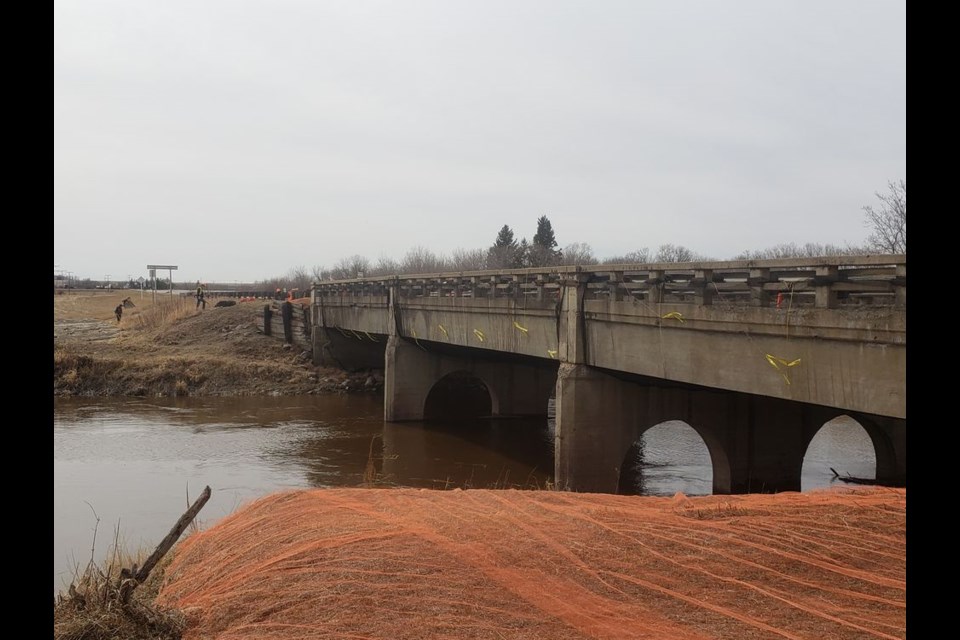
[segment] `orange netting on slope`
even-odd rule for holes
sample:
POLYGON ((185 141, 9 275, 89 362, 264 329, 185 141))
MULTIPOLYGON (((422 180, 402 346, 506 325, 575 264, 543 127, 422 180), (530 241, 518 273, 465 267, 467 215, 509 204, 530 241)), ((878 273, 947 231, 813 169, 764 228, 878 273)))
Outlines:
POLYGON ((440 491, 405 489, 322 489, 275 494, 259 500, 182 543, 169 569, 159 602, 184 609, 191 623, 186 639, 377 638, 648 638, 665 639, 738 638, 905 638, 905 489, 859 489, 795 494, 659 498, 539 491, 440 491))

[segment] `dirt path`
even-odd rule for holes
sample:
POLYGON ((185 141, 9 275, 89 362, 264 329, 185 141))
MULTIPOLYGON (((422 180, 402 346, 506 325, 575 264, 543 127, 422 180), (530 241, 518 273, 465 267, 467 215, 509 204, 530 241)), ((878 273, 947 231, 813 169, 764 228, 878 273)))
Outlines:
POLYGON ((68 342, 95 342, 114 339, 120 334, 119 327, 105 321, 93 320, 57 320, 54 324, 54 339, 61 343, 68 342))

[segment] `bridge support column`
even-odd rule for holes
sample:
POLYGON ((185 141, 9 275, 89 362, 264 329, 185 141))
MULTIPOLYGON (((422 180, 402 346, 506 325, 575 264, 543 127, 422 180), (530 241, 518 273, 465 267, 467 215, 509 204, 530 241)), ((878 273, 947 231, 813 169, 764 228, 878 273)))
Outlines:
POLYGON ((801 404, 756 396, 748 397, 740 396, 744 400, 736 403, 737 409, 725 417, 724 438, 729 444, 730 458, 730 493, 769 493, 785 491, 800 491, 802 465, 808 439, 806 437, 810 421, 801 404), (738 449, 732 449, 735 442, 743 443, 738 449))
POLYGON ((618 485, 620 466, 626 451, 633 440, 637 419, 636 410, 635 385, 617 379, 589 366, 561 363, 557 380, 556 405, 555 474, 558 487, 575 491, 615 493, 618 485))
POLYGON ((906 486, 906 421, 902 419, 890 418, 860 414, 850 414, 854 419, 866 430, 873 443, 876 454, 876 477, 878 481, 886 482, 906 486))
POLYGON ((810 433, 822 424, 799 403, 712 390, 633 382, 618 378, 589 366, 563 363, 558 373, 555 457, 555 472, 559 488, 577 491, 616 492, 624 458, 631 445, 649 428, 670 420, 684 421, 701 436, 710 454, 713 471, 713 494, 799 491, 802 463, 810 433))
POLYGON ((890 442, 891 454, 890 458, 882 461, 878 454, 877 463, 877 479, 893 482, 906 486, 906 420, 888 419, 882 427, 890 442))
POLYGON ((387 342, 385 357, 384 386, 384 419, 389 422, 412 421, 423 420, 424 414, 425 399, 431 388, 440 377, 440 358, 395 335, 390 335, 387 342))

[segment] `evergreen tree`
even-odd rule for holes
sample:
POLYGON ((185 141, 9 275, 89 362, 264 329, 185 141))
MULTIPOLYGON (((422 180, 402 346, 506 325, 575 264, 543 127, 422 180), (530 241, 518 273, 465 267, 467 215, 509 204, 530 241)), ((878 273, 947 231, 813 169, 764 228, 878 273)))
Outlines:
POLYGON ((514 268, 517 261, 517 255, 519 248, 514 236, 513 232, 508 225, 504 225, 499 232, 493 245, 488 249, 487 256, 487 268, 492 269, 497 269, 514 268))
POLYGON ((548 218, 544 215, 537 220, 537 231, 527 254, 527 266, 538 267, 559 264, 562 257, 560 250, 556 249, 557 243, 552 226, 548 218))
POLYGON ((516 243, 513 232, 508 225, 504 225, 499 232, 495 241, 494 247, 516 247, 516 243))
POLYGON ((512 266, 514 268, 525 268, 531 266, 536 266, 531 264, 531 246, 525 237, 523 237, 517 248, 512 266))
POLYGON ((544 215, 537 220, 537 231, 533 238, 533 244, 548 249, 553 249, 558 245, 551 223, 548 218, 544 215))

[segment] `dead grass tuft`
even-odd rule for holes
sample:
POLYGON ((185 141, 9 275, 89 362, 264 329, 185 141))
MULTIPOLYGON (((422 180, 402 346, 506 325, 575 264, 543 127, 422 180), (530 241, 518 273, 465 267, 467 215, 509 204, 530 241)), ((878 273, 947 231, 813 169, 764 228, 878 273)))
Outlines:
POLYGON ((122 549, 116 540, 106 560, 102 566, 91 560, 84 569, 75 571, 73 580, 67 589, 56 596, 54 602, 54 640, 114 640, 121 638, 128 640, 180 640, 186 625, 185 617, 177 609, 157 607, 154 602, 160 588, 164 572, 169 560, 163 561, 152 571, 146 582, 133 591, 126 603, 121 593, 121 588, 148 554, 146 550, 131 552, 122 549))
POLYGON ((167 300, 160 301, 136 316, 139 328, 157 331, 166 329, 183 319, 194 314, 194 309, 185 297, 177 296, 167 300))

